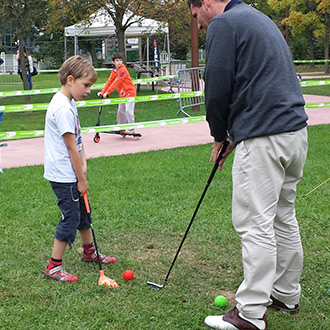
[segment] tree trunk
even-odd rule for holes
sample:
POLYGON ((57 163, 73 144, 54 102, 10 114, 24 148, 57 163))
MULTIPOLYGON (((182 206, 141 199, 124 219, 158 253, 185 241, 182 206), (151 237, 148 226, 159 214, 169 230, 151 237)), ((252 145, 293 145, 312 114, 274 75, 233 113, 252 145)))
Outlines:
POLYGON ((330 22, 330 18, 328 13, 326 13, 325 16, 325 30, 324 47, 324 59, 326 60, 325 65, 325 73, 329 73, 329 62, 326 61, 329 60, 329 40, 330 22))
MULTIPOLYGON (((313 39, 313 33, 310 27, 308 30, 308 34, 309 52, 309 56, 310 60, 314 60, 315 58, 315 47, 313 39)), ((315 67, 315 63, 311 63, 310 66, 310 68, 314 69, 315 67)))
MULTIPOLYGON (((192 68, 197 67, 199 66, 198 41, 198 30, 197 21, 195 18, 191 17, 190 25, 191 29, 191 64, 192 68)), ((199 69, 198 71, 197 69, 192 71, 192 90, 197 92, 200 88, 199 83, 200 76, 199 78, 199 69)), ((195 105, 192 107, 192 111, 200 111, 200 107, 199 105, 195 105)), ((196 104, 198 103, 198 98, 193 98, 193 103, 196 104)))
MULTIPOLYGON (((27 74, 25 62, 24 49, 25 44, 24 41, 23 35, 22 28, 18 27, 19 48, 19 55, 20 63, 22 74, 23 88, 24 90, 28 90, 29 88, 27 78, 27 74)), ((31 103, 31 99, 29 95, 27 95, 26 94, 25 99, 26 104, 30 104, 31 103)))
POLYGON ((91 55, 93 64, 94 67, 98 67, 99 66, 98 59, 96 54, 95 45, 94 41, 92 41, 87 45, 89 46, 88 49, 91 55))
POLYGON ((124 59, 124 63, 126 63, 126 53, 125 36, 125 31, 121 26, 117 26, 116 29, 116 33, 118 44, 118 51, 123 55, 124 59))

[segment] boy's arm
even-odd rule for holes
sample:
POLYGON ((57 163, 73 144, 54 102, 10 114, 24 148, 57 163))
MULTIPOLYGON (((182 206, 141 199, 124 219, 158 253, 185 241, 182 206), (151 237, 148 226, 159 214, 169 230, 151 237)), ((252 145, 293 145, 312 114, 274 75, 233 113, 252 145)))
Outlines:
POLYGON ((86 162, 86 160, 83 160, 85 158, 84 155, 82 160, 82 158, 79 153, 77 148, 76 143, 75 135, 71 133, 64 133, 63 136, 65 143, 69 153, 71 162, 76 175, 78 183, 77 184, 78 190, 81 194, 82 195, 88 191, 88 185, 84 171, 83 165, 84 161, 86 162))
POLYGON ((87 164, 85 152, 84 146, 82 143, 82 150, 81 159, 83 170, 83 174, 84 172, 85 177, 87 177, 87 164))
POLYGON ((112 84, 116 77, 114 71, 112 71, 108 79, 100 93, 103 94, 105 94, 108 89, 111 85, 112 84))
POLYGON ((127 69, 125 68, 121 70, 116 78, 108 88, 105 92, 106 95, 108 95, 112 93, 125 79, 131 79, 131 78, 127 69))

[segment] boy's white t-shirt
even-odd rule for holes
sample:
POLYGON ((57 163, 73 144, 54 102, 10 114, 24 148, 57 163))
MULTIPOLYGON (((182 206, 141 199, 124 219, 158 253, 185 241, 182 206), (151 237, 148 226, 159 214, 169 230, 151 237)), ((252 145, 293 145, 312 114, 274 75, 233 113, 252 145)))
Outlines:
POLYGON ((45 148, 44 163, 44 178, 48 180, 61 183, 76 182, 77 180, 63 136, 66 133, 70 133, 75 134, 77 149, 81 155, 82 147, 81 130, 78 113, 74 99, 70 100, 62 92, 57 92, 53 97, 47 109, 45 124, 45 137, 44 144, 45 148))

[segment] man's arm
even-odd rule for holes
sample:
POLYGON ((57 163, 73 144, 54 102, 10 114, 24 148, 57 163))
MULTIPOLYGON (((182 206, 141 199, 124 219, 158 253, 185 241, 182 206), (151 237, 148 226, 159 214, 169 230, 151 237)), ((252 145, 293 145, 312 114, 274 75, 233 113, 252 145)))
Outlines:
POLYGON ((207 32, 207 56, 204 79, 205 79, 205 105, 207 114, 206 118, 210 126, 211 134, 217 142, 222 142, 227 137, 229 109, 234 81, 235 69, 235 36, 230 25, 223 19, 216 18, 209 24, 207 32))

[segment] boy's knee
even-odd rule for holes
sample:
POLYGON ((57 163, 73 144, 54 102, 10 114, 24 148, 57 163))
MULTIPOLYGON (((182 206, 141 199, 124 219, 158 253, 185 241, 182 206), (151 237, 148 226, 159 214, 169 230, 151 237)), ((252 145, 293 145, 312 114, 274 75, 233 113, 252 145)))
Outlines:
POLYGON ((76 230, 66 230, 64 231, 58 228, 57 228, 56 232, 54 236, 56 239, 60 241, 66 242, 69 244, 70 248, 71 246, 75 240, 76 236, 76 230))

